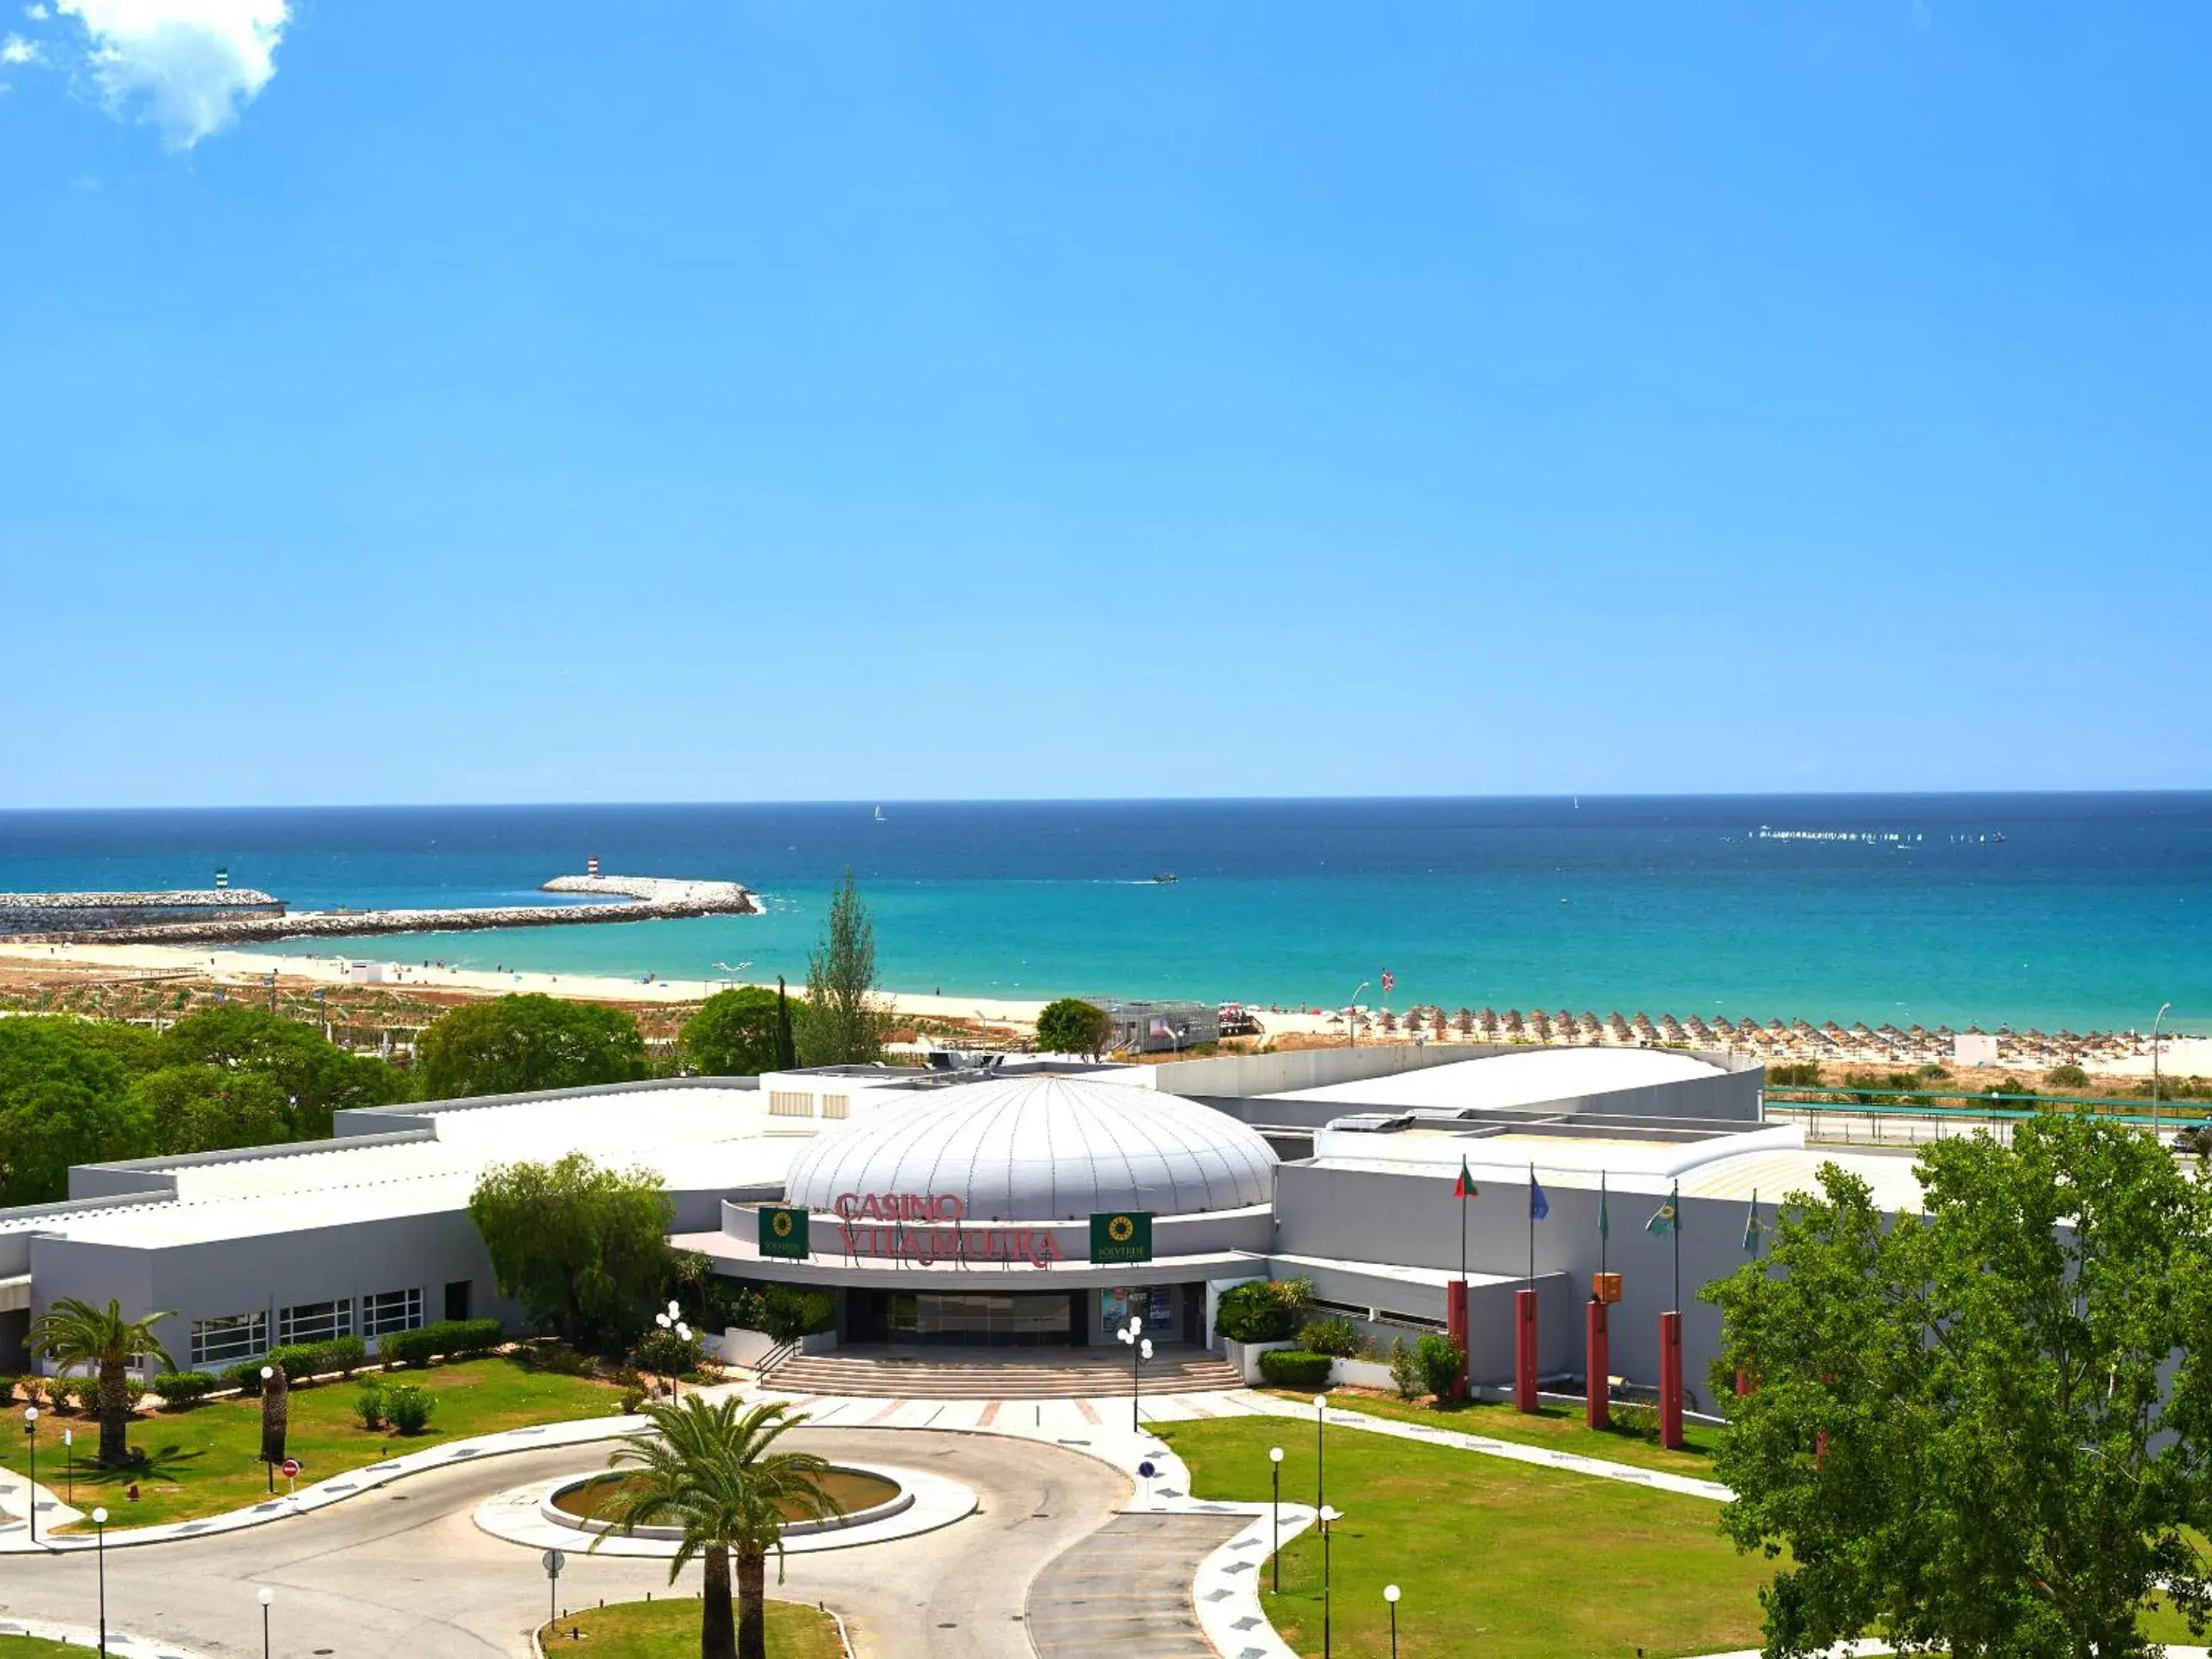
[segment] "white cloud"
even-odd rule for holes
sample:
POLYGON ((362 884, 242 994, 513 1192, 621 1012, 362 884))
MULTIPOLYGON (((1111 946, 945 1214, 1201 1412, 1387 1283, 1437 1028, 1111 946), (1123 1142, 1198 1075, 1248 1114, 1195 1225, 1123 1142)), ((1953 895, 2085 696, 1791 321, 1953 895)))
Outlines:
POLYGON ((23 6, 23 14, 28 19, 34 21, 46 20, 50 15, 48 9, 44 3, 34 3, 23 6))
POLYGON ((29 40, 20 35, 10 33, 0 41, 0 64, 16 65, 36 64, 41 60, 41 49, 38 43, 29 40))
POLYGON ((228 125, 276 74, 275 52, 290 15, 289 0, 55 0, 58 11, 82 21, 90 40, 89 65, 106 101, 118 113, 132 108, 161 129, 171 146, 182 149, 228 125))

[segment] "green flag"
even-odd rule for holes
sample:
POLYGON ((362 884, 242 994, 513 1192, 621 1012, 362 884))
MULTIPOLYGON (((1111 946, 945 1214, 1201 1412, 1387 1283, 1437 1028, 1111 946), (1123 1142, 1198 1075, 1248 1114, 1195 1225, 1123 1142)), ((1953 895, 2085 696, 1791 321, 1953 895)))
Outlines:
POLYGON ((1609 1219, 1606 1184, 1604 1174, 1601 1170, 1601 1196, 1597 1218, 1597 1229, 1601 1240, 1609 1238, 1609 1219))
POLYGON ((1677 1209, 1674 1199, 1671 1196, 1653 1214, 1646 1224, 1645 1231, 1658 1236, 1664 1237, 1674 1233, 1677 1226, 1677 1209))
POLYGON ((1747 1213, 1742 1238, 1742 1248, 1747 1254, 1755 1255, 1758 1252, 1761 1231, 1761 1224, 1759 1217, 1757 1192, 1754 1188, 1747 1213))

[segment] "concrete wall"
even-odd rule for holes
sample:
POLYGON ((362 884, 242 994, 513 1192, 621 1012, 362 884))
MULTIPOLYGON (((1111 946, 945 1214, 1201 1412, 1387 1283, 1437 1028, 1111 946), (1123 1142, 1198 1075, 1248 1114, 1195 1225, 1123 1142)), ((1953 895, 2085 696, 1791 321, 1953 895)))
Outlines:
POLYGON ((36 1237, 32 1243, 33 1312, 67 1295, 100 1302, 117 1297, 129 1316, 160 1310, 175 1310, 155 1330, 180 1366, 189 1364, 191 1321, 264 1311, 271 1344, 279 1340, 276 1315, 282 1307, 343 1297, 353 1297, 358 1332, 361 1299, 368 1294, 410 1288, 422 1290, 425 1323, 443 1317, 446 1284, 470 1280, 471 1315, 521 1325, 523 1310, 498 1297, 488 1254, 467 1215, 458 1212, 348 1223, 329 1227, 147 1249, 51 1237, 36 1237))
MULTIPOLYGON (((1289 1164, 1277 1171, 1278 1254, 1454 1270, 1458 1267, 1461 1207, 1447 1179, 1289 1164)), ((1613 1188, 1608 1200, 1611 1231, 1605 1267, 1624 1277, 1624 1301, 1613 1310, 1610 1331, 1613 1372, 1638 1382, 1656 1382, 1658 1372, 1658 1316, 1674 1304, 1673 1243, 1644 1230, 1665 1194, 1613 1188)), ((1599 1263, 1596 1190, 1547 1187, 1551 1215, 1536 1227, 1538 1279, 1558 1275, 1563 1290, 1553 1293, 1540 1281, 1540 1368, 1581 1370, 1582 1305, 1599 1263), (1555 1334, 1569 1345, 1564 1357, 1553 1346, 1555 1334)), ((1743 1200, 1683 1200, 1680 1254, 1686 1382, 1702 1407, 1710 1405, 1706 1371, 1719 1346, 1719 1310, 1696 1299, 1698 1288, 1742 1265, 1743 1200)), ((1523 1189, 1508 1187, 1466 1205, 1470 1269, 1512 1279, 1526 1267, 1528 1230, 1523 1189)), ((1498 1313, 1471 1314, 1475 1358, 1498 1341, 1510 1361, 1510 1283, 1498 1313)), ((1443 1319, 1440 1290, 1425 1294, 1436 1310, 1413 1306, 1401 1310, 1443 1319)), ((1771 1200, 1762 1212, 1771 1224, 1771 1200)))
POLYGON ((1389 1043, 1257 1054, 1231 1054, 1163 1063, 1157 1067, 1157 1088, 1180 1095, 1239 1098, 1392 1075, 1495 1053, 1516 1051, 1476 1045, 1421 1045, 1389 1043))

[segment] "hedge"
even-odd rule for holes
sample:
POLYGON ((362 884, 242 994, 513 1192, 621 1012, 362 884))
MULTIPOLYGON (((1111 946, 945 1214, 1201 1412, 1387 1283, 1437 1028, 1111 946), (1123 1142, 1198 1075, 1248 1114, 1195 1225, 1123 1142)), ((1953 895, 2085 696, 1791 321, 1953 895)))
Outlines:
POLYGON ((1296 1389, 1326 1388, 1329 1381, 1333 1362, 1330 1355, 1295 1349, 1266 1351, 1258 1357, 1262 1380, 1275 1387, 1296 1389))
POLYGON ((383 1338, 380 1346, 380 1355, 385 1361, 419 1367, 428 1364, 433 1356, 466 1357, 489 1352, 504 1340, 503 1328, 496 1318, 460 1321, 441 1321, 417 1330, 398 1333, 383 1338))
POLYGON ((186 1408, 197 1404, 218 1386, 219 1379, 211 1374, 195 1371, 174 1371, 158 1374, 150 1384, 150 1391, 161 1398, 167 1407, 186 1408))
POLYGON ((1214 1328, 1218 1334, 1229 1340, 1247 1343, 1276 1340, 1290 1336, 1295 1326, 1295 1316, 1267 1282, 1255 1282, 1237 1285, 1223 1293, 1217 1304, 1214 1328))

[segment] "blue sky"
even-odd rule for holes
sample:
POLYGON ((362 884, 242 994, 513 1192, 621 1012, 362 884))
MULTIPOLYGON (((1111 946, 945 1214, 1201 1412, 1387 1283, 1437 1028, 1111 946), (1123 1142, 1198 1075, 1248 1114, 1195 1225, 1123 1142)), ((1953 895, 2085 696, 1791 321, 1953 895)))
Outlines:
POLYGON ((9 715, 0 805, 2168 787, 2212 782, 2212 430, 2211 10, 1929 0, 1356 8, 639 3, 595 7, 253 0, 7 0, 0 57, 0 556, 9 715))

